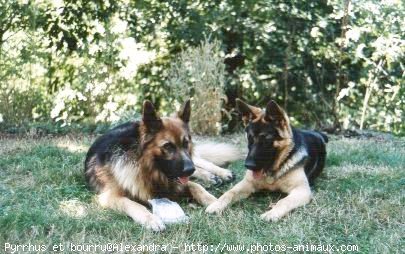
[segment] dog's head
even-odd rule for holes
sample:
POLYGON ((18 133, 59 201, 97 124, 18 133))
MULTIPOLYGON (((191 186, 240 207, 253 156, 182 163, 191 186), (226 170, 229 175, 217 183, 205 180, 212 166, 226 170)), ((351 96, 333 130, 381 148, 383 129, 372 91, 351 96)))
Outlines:
POLYGON ((150 101, 145 101, 143 105, 143 111, 141 128, 143 155, 146 158, 153 164, 152 167, 160 171, 170 180, 176 180, 182 184, 188 183, 188 177, 194 173, 195 169, 193 162, 191 158, 192 152, 192 142, 188 125, 191 111, 189 99, 176 116, 160 118, 153 105, 150 101))
POLYGON ((270 101, 266 106, 265 110, 249 105, 241 100, 237 99, 236 103, 237 109, 241 114, 245 127, 246 134, 248 141, 248 154, 245 161, 245 167, 248 169, 253 171, 253 176, 256 178, 260 178, 272 171, 278 170, 280 153, 282 150, 291 145, 292 141, 292 131, 290 126, 288 117, 284 110, 274 101, 270 101))

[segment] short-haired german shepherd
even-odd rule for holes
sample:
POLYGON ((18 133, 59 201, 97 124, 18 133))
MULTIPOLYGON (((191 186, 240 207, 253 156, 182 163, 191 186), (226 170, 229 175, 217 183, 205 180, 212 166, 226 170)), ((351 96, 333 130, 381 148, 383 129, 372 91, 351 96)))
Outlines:
MULTIPOLYGON (((196 167, 193 162, 192 157, 193 147, 190 132, 188 125, 190 117, 190 101, 187 101, 182 109, 176 116, 160 118, 151 102, 145 101, 143 107, 142 120, 126 123, 116 127, 97 139, 89 149, 85 162, 85 176, 89 187, 98 193, 98 200, 101 205, 125 213, 135 221, 154 231, 160 231, 165 229, 164 223, 147 209, 149 199, 164 197, 171 199, 190 198, 205 206, 209 205, 217 199, 210 194, 199 184, 189 181, 189 177, 194 173, 196 168, 212 169, 213 173, 219 174, 224 178, 232 176, 230 172, 218 167, 203 158, 202 152, 198 155, 196 167)), ((218 156, 224 155, 221 161, 214 158, 214 161, 226 162, 226 157, 236 159, 237 155, 232 155, 233 151, 219 151, 218 156)))
POLYGON ((238 99, 237 104, 237 109, 242 114, 242 118, 245 125, 249 151, 245 161, 245 167, 248 169, 243 180, 221 196, 218 200, 207 207, 205 212, 212 213, 220 213, 231 203, 244 198, 259 190, 279 191, 289 194, 284 198, 280 200, 268 211, 261 215, 261 218, 267 221, 277 221, 293 209, 309 203, 312 197, 310 185, 321 172, 325 165, 327 136, 319 132, 300 130, 291 127, 286 113, 276 102, 270 101, 267 105, 265 110, 249 105, 238 99))

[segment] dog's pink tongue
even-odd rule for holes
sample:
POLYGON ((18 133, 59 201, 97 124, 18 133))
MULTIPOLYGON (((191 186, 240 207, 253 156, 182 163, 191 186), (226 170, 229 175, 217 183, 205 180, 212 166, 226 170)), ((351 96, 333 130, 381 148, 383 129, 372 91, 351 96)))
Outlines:
POLYGON ((180 183, 183 184, 187 184, 189 180, 189 177, 180 177, 178 178, 180 183))
POLYGON ((254 179, 260 179, 264 177, 264 174, 263 170, 258 170, 260 171, 253 171, 253 175, 254 179))

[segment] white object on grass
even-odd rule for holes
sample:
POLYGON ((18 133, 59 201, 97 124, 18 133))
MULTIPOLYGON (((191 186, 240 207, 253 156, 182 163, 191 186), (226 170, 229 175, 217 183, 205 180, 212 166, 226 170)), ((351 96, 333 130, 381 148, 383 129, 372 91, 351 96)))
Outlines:
POLYGON ((168 200, 170 199, 164 198, 160 198, 162 199, 156 199, 148 200, 148 201, 152 206, 152 210, 153 214, 159 217, 163 222, 168 224, 177 223, 187 223, 189 219, 189 217, 185 215, 185 214, 181 207, 175 202, 168 200))

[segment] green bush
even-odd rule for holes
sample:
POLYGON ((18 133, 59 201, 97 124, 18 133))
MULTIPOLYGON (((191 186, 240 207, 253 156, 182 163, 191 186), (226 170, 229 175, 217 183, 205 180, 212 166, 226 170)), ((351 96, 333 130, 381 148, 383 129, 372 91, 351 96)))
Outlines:
POLYGON ((211 43, 206 39, 200 46, 188 48, 180 53, 172 63, 169 72, 167 84, 170 89, 169 98, 173 98, 175 102, 183 103, 189 98, 193 98, 192 103, 191 127, 194 132, 200 134, 204 134, 217 135, 221 130, 221 116, 222 102, 225 96, 224 92, 225 80, 225 66, 223 59, 220 55, 220 44, 216 41, 211 43))
POLYGON ((175 106, 189 96, 194 96, 194 130, 200 133, 217 133, 219 129, 232 131, 238 119, 232 119, 235 98, 240 97, 253 104, 264 106, 269 99, 274 99, 284 105, 295 124, 334 130, 343 129, 366 128, 405 134, 404 113, 405 98, 404 83, 404 63, 405 42, 403 35, 405 6, 403 1, 352 0, 338 1, 244 1, 175 1, 163 2, 155 0, 125 1, 15 1, 0 1, 0 125, 17 127, 30 122, 56 122, 62 126, 87 122, 96 124, 116 122, 129 112, 139 112, 144 99, 153 100, 164 115, 173 112, 175 106), (210 74, 202 78, 204 71, 183 69, 188 64, 205 66, 210 74), (210 54, 203 53, 201 45, 212 45, 206 42, 207 35, 215 46, 210 54), (222 126, 216 125, 222 113, 222 126))

